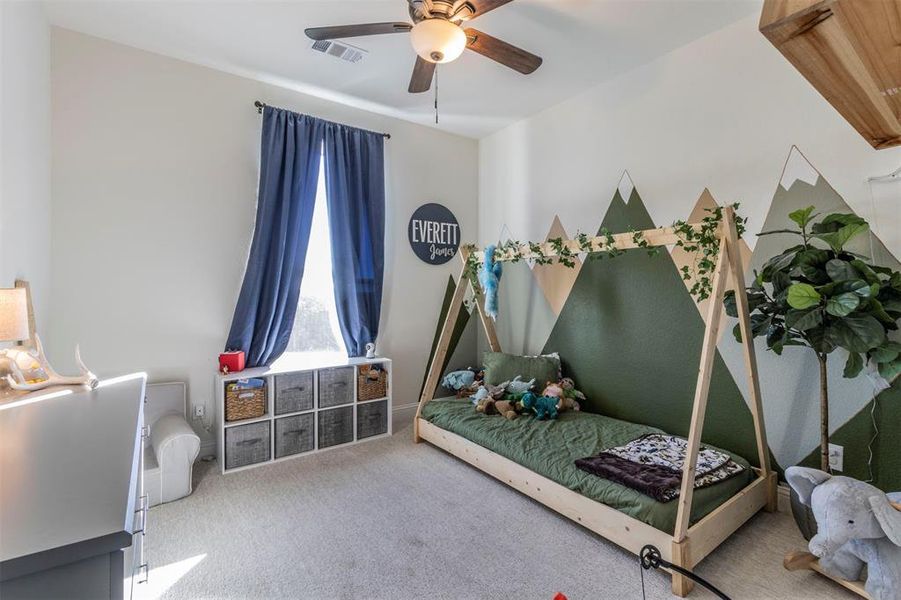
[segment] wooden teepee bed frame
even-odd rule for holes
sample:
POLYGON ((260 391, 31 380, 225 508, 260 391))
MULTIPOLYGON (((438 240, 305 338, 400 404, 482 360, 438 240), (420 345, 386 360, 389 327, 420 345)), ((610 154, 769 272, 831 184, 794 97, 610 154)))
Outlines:
MULTIPOLYGON (((709 303, 694 401, 675 527, 673 532, 662 531, 615 509, 581 495, 461 436, 437 427, 420 416, 423 406, 433 399, 456 320, 470 288, 490 349, 501 351, 493 321, 485 315, 481 290, 467 275, 467 251, 460 252, 464 264, 442 328, 414 421, 414 440, 429 442, 637 555, 644 545, 652 544, 660 549, 663 558, 686 569, 692 569, 760 509, 776 511, 776 474, 771 470, 760 395, 760 390, 743 271, 741 266, 734 212, 726 206, 719 233, 720 248, 712 278, 712 295, 709 303), (734 279, 739 322, 742 334, 745 364, 749 383, 750 400, 760 467, 754 469, 756 476, 752 482, 695 524, 690 524, 695 474, 707 405, 713 364, 721 321, 726 281, 730 271, 734 279)), ((590 239, 592 251, 604 251, 613 247, 623 250, 639 247, 637 239, 643 239, 649 247, 675 245, 680 239, 673 228, 660 228, 641 232, 641 238, 630 233, 617 234, 610 243, 605 236, 590 239)), ((688 578, 672 573, 673 594, 685 597, 694 585, 688 578)), ((579 240, 568 240, 563 243, 573 254, 583 252, 579 240)), ((559 254, 549 242, 542 245, 543 255, 549 257, 559 254)), ((531 254, 526 244, 520 253, 527 259, 531 254)), ((498 256, 497 261, 512 260, 511 256, 498 256)))

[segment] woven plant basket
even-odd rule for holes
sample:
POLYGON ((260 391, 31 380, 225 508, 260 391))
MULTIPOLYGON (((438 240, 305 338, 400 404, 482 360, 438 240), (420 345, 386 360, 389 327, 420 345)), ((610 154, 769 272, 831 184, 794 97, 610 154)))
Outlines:
POLYGON ((377 399, 387 397, 388 374, 386 369, 379 370, 379 375, 378 379, 369 379, 370 366, 364 365, 359 367, 358 372, 358 401, 364 401, 377 399))
POLYGON ((251 389, 230 389, 226 386, 225 399, 225 420, 229 422, 255 418, 263 416, 266 411, 266 387, 251 389))

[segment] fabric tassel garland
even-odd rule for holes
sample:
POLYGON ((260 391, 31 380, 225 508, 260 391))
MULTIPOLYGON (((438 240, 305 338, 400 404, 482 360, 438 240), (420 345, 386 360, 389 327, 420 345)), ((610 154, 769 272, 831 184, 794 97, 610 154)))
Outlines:
POLYGON ((479 272, 479 282, 483 290, 485 298, 484 303, 485 314, 496 321, 498 313, 498 287, 502 272, 502 265, 495 262, 494 257, 496 245, 488 245, 484 251, 484 260, 481 268, 479 272))

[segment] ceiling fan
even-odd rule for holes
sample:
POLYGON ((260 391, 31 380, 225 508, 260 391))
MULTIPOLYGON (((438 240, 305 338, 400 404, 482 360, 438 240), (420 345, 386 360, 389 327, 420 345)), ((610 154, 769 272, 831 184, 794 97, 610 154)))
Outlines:
POLYGON ((543 63, 540 57, 472 28, 464 28, 463 24, 513 0, 408 0, 409 15, 415 24, 403 22, 390 22, 308 28, 304 32, 312 40, 324 40, 394 33, 409 33, 417 57, 408 89, 411 94, 425 92, 430 89, 436 64, 454 61, 467 48, 523 74, 531 74, 543 63))

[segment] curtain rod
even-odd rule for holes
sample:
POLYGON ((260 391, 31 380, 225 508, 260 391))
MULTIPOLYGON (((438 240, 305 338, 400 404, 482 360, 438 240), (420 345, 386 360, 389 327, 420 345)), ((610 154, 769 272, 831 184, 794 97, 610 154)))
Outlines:
MULTIPOLYGON (((263 110, 267 105, 259 100, 254 100, 254 106, 256 107, 258 114, 262 114, 263 110)), ((391 138, 391 133, 379 133, 387 139, 391 138)))

